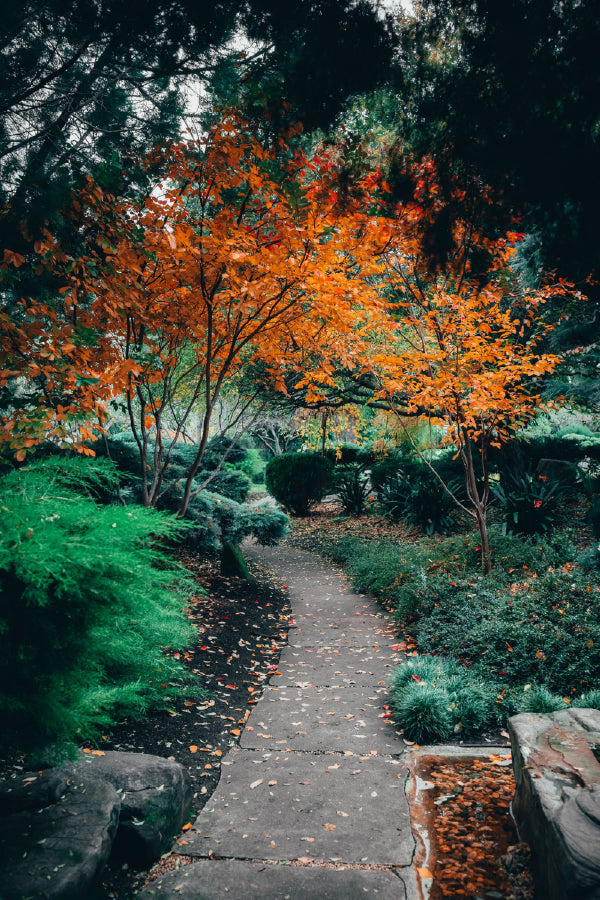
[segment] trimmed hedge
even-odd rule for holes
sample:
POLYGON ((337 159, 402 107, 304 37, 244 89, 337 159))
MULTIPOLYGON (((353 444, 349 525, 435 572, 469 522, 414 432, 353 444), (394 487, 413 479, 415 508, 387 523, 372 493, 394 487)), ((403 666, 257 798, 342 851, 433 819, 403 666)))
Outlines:
POLYGON ((330 460, 314 452, 282 454, 271 459, 267 465, 265 475, 265 482, 268 492, 294 516, 306 516, 312 507, 321 500, 326 492, 333 484, 334 467, 330 460))

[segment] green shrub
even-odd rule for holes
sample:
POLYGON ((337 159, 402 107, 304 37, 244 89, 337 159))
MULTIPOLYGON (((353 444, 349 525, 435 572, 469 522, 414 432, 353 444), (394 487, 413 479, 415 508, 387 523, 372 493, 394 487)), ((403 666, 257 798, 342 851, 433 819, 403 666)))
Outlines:
POLYGON ((312 507, 322 499, 326 491, 333 485, 333 465, 330 460, 313 452, 283 454, 275 457, 268 462, 265 473, 265 482, 268 492, 289 511, 296 516, 307 515, 312 507))
MULTIPOLYGON (((436 532, 445 533, 452 527, 456 513, 456 505, 439 479, 429 466, 415 455, 406 452, 393 454, 381 460, 371 468, 371 482, 379 500, 388 516, 421 526, 427 534, 432 535, 436 532)), ((449 471, 446 453, 440 467, 447 466, 444 475, 447 479, 445 482, 453 493, 460 496, 462 492, 462 483, 454 477, 448 479, 449 471)))
MULTIPOLYGON (((409 523, 418 525, 430 536, 437 532, 444 533, 451 529, 456 513, 456 505, 441 483, 427 466, 423 465, 414 473, 401 472, 381 485, 379 489, 379 499, 387 514, 396 519, 401 519, 409 523)), ((461 486, 453 483, 447 486, 455 493, 461 486)))
POLYGON ((186 544, 203 553, 217 549, 225 543, 239 545, 245 537, 252 535, 261 545, 275 545, 289 533, 289 520, 285 513, 275 507, 270 500, 240 504, 230 498, 208 490, 203 490, 193 499, 188 510, 188 519, 193 526, 182 536, 186 544))
POLYGON ((560 504, 564 491, 559 481, 549 481, 545 476, 535 474, 529 471, 521 472, 512 470, 504 473, 502 482, 493 488, 494 495, 502 510, 504 519, 504 529, 508 532, 527 535, 542 534, 547 533, 556 526, 562 518, 560 504))
POLYGON ((359 516, 363 514, 370 494, 370 483, 363 464, 359 462, 352 462, 335 466, 335 485, 339 499, 345 512, 354 516, 359 516))
POLYGON ((366 466, 372 463, 375 459, 375 454, 371 445, 342 444, 334 448, 327 448, 324 455, 332 462, 336 464, 359 463, 366 466))
POLYGON ((532 683, 564 696, 595 688, 600 678, 600 624, 597 613, 599 593, 593 579, 580 570, 567 568, 536 573, 522 570, 510 579, 504 575, 457 577, 452 581, 440 575, 427 578, 428 588, 419 599, 419 619, 412 629, 418 644, 441 654, 468 662, 483 677, 516 686, 532 683))
POLYGON ((0 739, 1 751, 28 750, 45 744, 88 737, 121 715, 140 713, 151 706, 167 704, 172 697, 182 692, 192 676, 169 653, 184 646, 195 636, 185 616, 186 599, 197 586, 158 549, 157 542, 175 536, 183 526, 165 515, 142 507, 100 506, 92 499, 95 492, 115 485, 115 469, 104 461, 55 458, 16 470, 0 479, 0 503, 3 525, 0 537, 0 663, 1 679, 0 708, 3 724, 0 739))
POLYGON ((393 701, 392 706, 396 722, 404 731, 408 739, 420 743, 434 743, 448 738, 452 732, 452 721, 450 713, 448 695, 440 687, 415 683, 407 685, 399 699, 393 701))
POLYGON ((414 462, 414 458, 398 452, 394 452, 380 458, 371 466, 370 473, 370 477, 373 489, 378 495, 382 485, 397 475, 399 471, 408 467, 414 462))
POLYGON ((587 520, 591 527, 594 537, 600 538, 600 497, 593 497, 590 508, 587 515, 587 520))

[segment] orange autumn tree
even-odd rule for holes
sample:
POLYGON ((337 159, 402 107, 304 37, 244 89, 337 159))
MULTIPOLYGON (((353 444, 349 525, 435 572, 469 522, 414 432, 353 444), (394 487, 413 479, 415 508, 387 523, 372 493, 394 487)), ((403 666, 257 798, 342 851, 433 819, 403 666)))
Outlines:
POLYGON ((558 361, 556 356, 538 351, 538 343, 545 331, 539 319, 542 304, 551 293, 568 290, 564 284, 522 294, 509 267, 521 235, 510 233, 502 240, 485 239, 470 223, 458 222, 455 227, 453 252, 442 270, 430 265, 423 243, 422 207, 416 202, 399 209, 394 223, 395 233, 386 256, 387 278, 393 299, 395 334, 393 341, 383 340, 372 357, 372 369, 379 388, 376 397, 386 401, 410 440, 404 417, 419 416, 443 427, 446 443, 454 445, 464 467, 466 498, 465 503, 444 485, 457 504, 475 521, 480 532, 482 569, 486 575, 492 568, 486 520, 490 496, 488 453, 490 446, 500 447, 514 428, 523 424, 538 411, 540 399, 535 390, 536 380, 552 371, 558 361), (481 463, 481 479, 476 477, 475 458, 478 453, 481 463), (474 264, 485 258, 485 267, 474 264))
MULTIPOLYGON (((386 223, 368 214, 337 190, 334 161, 324 153, 312 160, 289 152, 282 137, 277 147, 268 151, 237 113, 229 111, 201 144, 183 143, 153 155, 147 165, 162 169, 162 177, 152 194, 133 203, 106 196, 91 183, 77 200, 73 211, 86 238, 86 250, 76 259, 67 256, 50 236, 37 247, 39 265, 48 267, 62 284, 54 304, 22 301, 18 320, 3 321, 4 379, 42 379, 44 390, 37 395, 36 415, 16 405, 4 422, 4 435, 20 453, 43 436, 63 437, 74 421, 79 441, 88 436, 94 415, 100 428, 109 397, 124 396, 140 457, 143 502, 152 506, 162 497, 168 461, 190 415, 200 416, 200 434, 196 455, 183 484, 179 512, 183 516, 198 487, 193 485, 208 441, 213 411, 224 386, 244 365, 260 362, 275 384, 283 388, 282 366, 301 368, 306 357, 317 361, 315 381, 322 384, 332 377, 330 358, 352 359, 364 347, 368 330, 379 317, 383 322, 383 304, 367 280, 377 270, 377 252, 386 240, 386 223), (173 422, 173 406, 182 395, 184 399, 173 422)), ((361 193, 369 197, 378 184, 376 172, 362 178, 361 193)))

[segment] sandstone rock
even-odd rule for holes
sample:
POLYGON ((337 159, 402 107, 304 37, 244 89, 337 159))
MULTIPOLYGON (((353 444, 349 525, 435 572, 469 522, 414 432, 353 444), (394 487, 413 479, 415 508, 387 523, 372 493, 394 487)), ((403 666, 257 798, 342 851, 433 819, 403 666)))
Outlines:
POLYGON ((600 712, 592 709, 571 709, 549 714, 520 714, 510 719, 509 724, 513 753, 516 789, 513 811, 519 829, 533 850, 536 881, 539 896, 551 900, 600 900, 600 765, 594 753, 596 746, 600 746, 600 712))
MULTIPOLYGON (((56 801, 35 810, 25 809, 0 818, 0 880, 2 900, 19 900, 42 897, 46 900, 79 900, 90 895, 94 882, 108 860, 116 832, 121 801, 116 791, 109 782, 93 779, 89 782, 84 776, 71 773, 66 779, 64 792, 56 801)), ((37 790, 44 803, 44 790, 51 799, 61 779, 53 772, 46 779, 41 778, 37 790)))

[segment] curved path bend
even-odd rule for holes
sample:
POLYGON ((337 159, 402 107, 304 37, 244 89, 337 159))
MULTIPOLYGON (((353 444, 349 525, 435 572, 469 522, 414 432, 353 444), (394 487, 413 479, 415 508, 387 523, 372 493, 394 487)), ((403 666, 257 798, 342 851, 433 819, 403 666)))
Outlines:
POLYGON ((391 723, 383 717, 387 681, 397 660, 389 619, 371 598, 351 591, 343 574, 312 554, 283 545, 275 548, 246 546, 247 557, 271 570, 288 591, 293 614, 287 646, 282 651, 279 666, 250 715, 240 741, 222 761, 221 778, 216 790, 176 852, 198 860, 154 882, 138 896, 157 900, 222 900, 227 897, 248 900, 351 900, 371 896, 380 900, 414 900, 418 896, 411 871, 414 846, 404 785, 408 774, 402 758, 406 746, 391 723))

